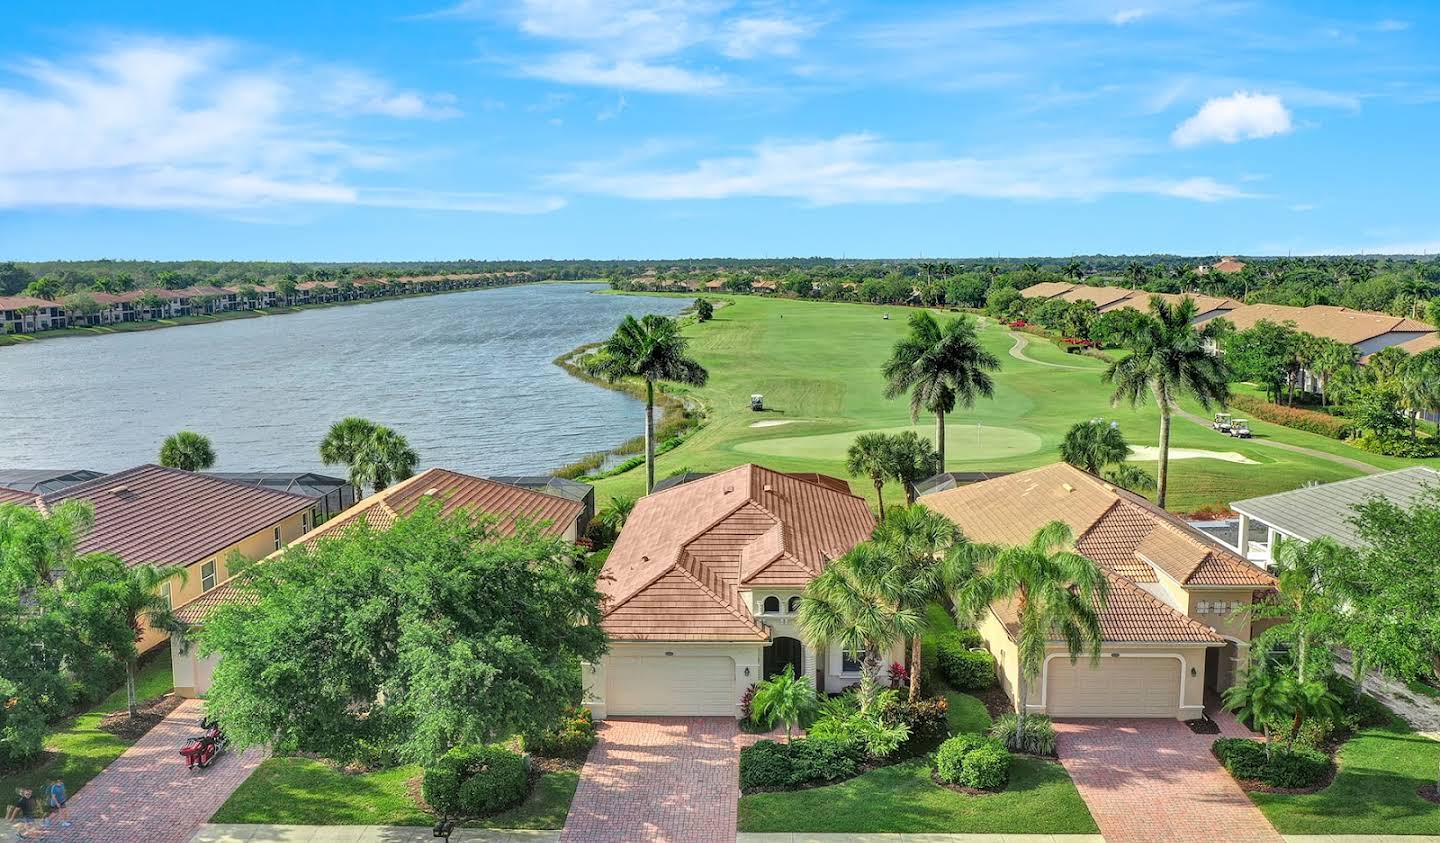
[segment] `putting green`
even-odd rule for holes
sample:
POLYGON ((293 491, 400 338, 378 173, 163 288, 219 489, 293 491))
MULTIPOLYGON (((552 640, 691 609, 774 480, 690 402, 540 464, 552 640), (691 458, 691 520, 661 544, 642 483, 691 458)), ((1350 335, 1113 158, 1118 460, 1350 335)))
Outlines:
MULTIPOLYGON (((947 463, 1025 455, 1039 451, 1043 446, 1042 439, 1036 434, 1020 429, 969 424, 946 424, 947 463)), ((843 462, 847 450, 856 437, 865 433, 895 434, 911 429, 928 438, 933 438, 933 428, 902 426, 806 436, 789 436, 746 441, 735 445, 734 450, 744 453, 769 456, 805 458, 843 462)))

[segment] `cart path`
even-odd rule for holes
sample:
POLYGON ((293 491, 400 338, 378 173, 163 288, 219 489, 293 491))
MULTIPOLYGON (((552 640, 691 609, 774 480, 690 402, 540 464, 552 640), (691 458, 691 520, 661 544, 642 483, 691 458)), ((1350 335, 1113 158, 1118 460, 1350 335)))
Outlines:
MULTIPOLYGON (((1305 447, 1263 438, 1253 438, 1244 441, 1247 445, 1252 444, 1300 454, 1351 468, 1366 474, 1379 474, 1386 470, 1359 460, 1305 447)), ((1212 431, 1210 420, 1177 407, 1174 414, 1212 431)))
POLYGON ((188 771, 179 750, 190 738, 199 734, 203 705, 199 700, 186 700, 69 800, 71 827, 50 829, 44 839, 101 843, 186 843, 269 754, 258 747, 240 753, 225 752, 208 769, 188 771))
POLYGON ((1009 350, 1010 356, 1027 363, 1053 368, 1080 371, 1099 371, 1094 367, 1057 364, 1038 360, 1023 353, 1030 342, 1025 334, 1011 331, 1007 334, 1014 340, 1014 344, 1009 350))

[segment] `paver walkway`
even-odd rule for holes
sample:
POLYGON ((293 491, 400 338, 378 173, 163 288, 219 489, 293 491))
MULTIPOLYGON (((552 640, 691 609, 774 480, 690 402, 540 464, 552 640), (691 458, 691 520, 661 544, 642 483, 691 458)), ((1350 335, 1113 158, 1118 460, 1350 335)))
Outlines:
POLYGON ((610 718, 599 724, 599 742, 587 758, 561 839, 565 843, 734 843, 737 818, 738 792, 738 757, 740 748, 761 737, 740 732, 734 718, 671 717, 667 718, 610 718))
POLYGON ((43 839, 103 843, 185 843, 248 777, 265 757, 265 751, 253 748, 243 754, 225 753, 207 770, 188 771, 178 751, 189 738, 200 733, 201 702, 188 699, 73 796, 69 803, 72 828, 51 830, 43 839))
MULTIPOLYGON (((1114 719, 1056 721, 1059 756, 1108 843, 1213 843, 1281 843, 1282 838, 1212 755, 1209 748, 1218 735, 1195 735, 1184 723, 1174 720, 1114 719)), ((1239 737, 1251 736, 1227 712, 1214 715, 1225 736, 1239 737)))

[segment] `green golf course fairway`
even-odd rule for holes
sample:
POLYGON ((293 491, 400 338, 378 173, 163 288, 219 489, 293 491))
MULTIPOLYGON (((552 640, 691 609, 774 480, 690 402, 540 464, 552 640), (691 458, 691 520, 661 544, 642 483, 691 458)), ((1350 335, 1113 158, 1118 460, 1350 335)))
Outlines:
MULTIPOLYGON (((705 405, 708 422, 681 445, 657 459, 657 480, 683 470, 714 472, 752 461, 783 471, 819 471, 846 478, 845 449, 856 434, 867 431, 913 429, 932 438, 935 418, 925 413, 912 424, 906 399, 886 400, 881 370, 913 309, 752 296, 706 296, 726 303, 709 322, 686 325, 691 353, 711 375, 705 388, 664 387, 705 405), (764 394, 765 412, 750 411, 750 394, 764 394), (755 428, 757 421, 792 423, 755 428)), ((1045 338, 1029 336, 1024 360, 1011 355, 1015 335, 992 320, 983 321, 981 341, 1000 360, 993 399, 979 399, 973 409, 959 408, 947 418, 947 469, 1013 471, 1056 462, 1062 434, 1075 422, 1097 417, 1117 421, 1132 445, 1158 445, 1159 413, 1153 402, 1137 409, 1110 406, 1111 389, 1100 379, 1106 363, 1094 358, 1066 353, 1045 338), (982 426, 977 446, 976 423, 982 426)), ((1314 456, 1263 446, 1272 440, 1334 454, 1386 469, 1417 462, 1374 455, 1329 438, 1252 420, 1255 440, 1236 440, 1176 416, 1172 429, 1172 447, 1238 452, 1261 464, 1249 465, 1204 458, 1171 461, 1170 509, 1184 512, 1254 496, 1357 476, 1359 470, 1314 456)), ((644 494, 644 467, 595 482, 600 504, 612 496, 644 494)), ((850 478, 855 492, 875 501, 874 488, 866 479, 850 478)), ((902 499, 895 484, 885 490, 886 502, 902 499)), ((643 414, 636 413, 635 433, 642 432, 643 414)), ((1136 463, 1154 473, 1154 460, 1136 463)), ((942 321, 958 315, 939 312, 942 321)))
MULTIPOLYGON (((833 459, 835 453, 844 453, 858 436, 868 433, 896 434, 910 429, 933 441, 935 429, 933 424, 873 429, 808 436, 788 436, 741 443, 735 446, 736 451, 760 456, 799 457, 821 460, 833 459)), ((983 454, 990 458, 1019 456, 1040 451, 1044 443, 1039 435, 1024 430, 973 424, 967 425, 946 423, 947 450, 956 449, 968 454, 983 454)), ((792 432, 785 426, 770 429, 792 432)))

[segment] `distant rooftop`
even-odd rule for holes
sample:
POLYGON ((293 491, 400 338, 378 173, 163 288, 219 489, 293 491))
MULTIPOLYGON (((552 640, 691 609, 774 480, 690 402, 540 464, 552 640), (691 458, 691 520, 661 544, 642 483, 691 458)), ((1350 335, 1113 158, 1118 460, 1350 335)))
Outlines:
POLYGON ((0 469, 0 487, 26 492, 32 492, 38 495, 47 494, 103 476, 102 472, 80 469, 0 469))
POLYGON ((202 472, 209 476, 230 480, 264 488, 274 489, 314 497, 323 497, 338 488, 349 485, 348 479, 309 472, 208 472, 202 472))
POLYGON ((489 475, 488 479, 497 482, 554 495, 571 500, 583 502, 593 497, 593 486, 578 481, 546 475, 489 475))
POLYGON ((1231 503, 1231 509, 1270 526, 1291 537, 1310 542, 1326 535, 1347 546, 1359 547, 1365 544, 1350 521, 1356 516, 1355 507, 1378 497, 1405 508, 1412 506, 1426 490, 1440 491, 1440 470, 1416 466, 1388 472, 1303 488, 1231 503))
POLYGON ((943 491, 974 483, 1006 476, 1012 473, 995 471, 985 472, 946 472, 938 474, 916 483, 916 490, 917 496, 922 496, 936 492, 943 491))

